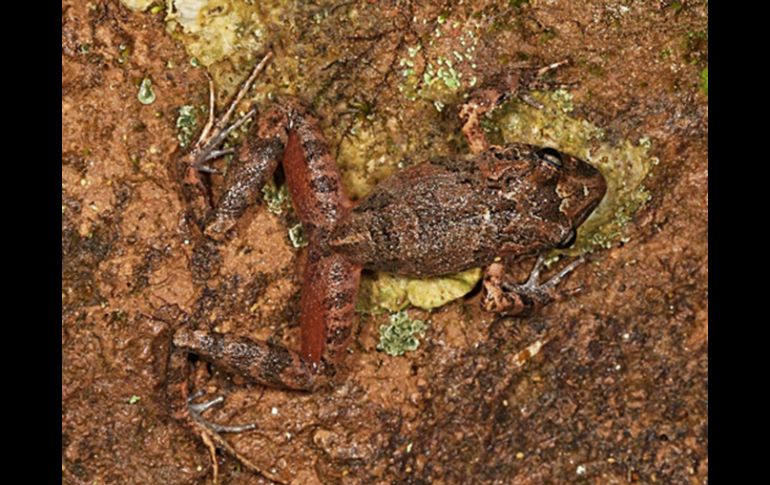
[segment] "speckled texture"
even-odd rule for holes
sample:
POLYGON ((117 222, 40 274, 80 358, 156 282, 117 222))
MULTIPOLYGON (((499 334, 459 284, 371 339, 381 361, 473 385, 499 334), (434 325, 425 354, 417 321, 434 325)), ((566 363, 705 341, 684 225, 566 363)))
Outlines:
MULTIPOLYGON (((378 327, 387 317, 367 317, 353 338, 353 353, 335 383, 310 395, 255 387, 199 362, 194 364, 194 387, 227 396, 224 406, 205 413, 213 421, 231 424, 257 422, 257 430, 227 437, 232 446, 275 479, 291 483, 707 483, 708 462, 707 97, 701 90, 699 73, 707 66, 706 3, 534 2, 516 4, 476 2, 472 5, 342 3, 339 7, 289 5, 282 15, 293 21, 271 27, 282 40, 264 80, 269 85, 300 61, 298 83, 285 89, 312 102, 353 194, 411 161, 401 153, 446 154, 464 152, 455 109, 473 74, 482 80, 521 62, 542 65, 570 57, 573 62, 553 74, 574 94, 572 115, 604 128, 608 140, 649 138, 659 164, 644 184, 652 198, 628 220, 626 241, 598 251, 565 282, 565 290, 582 290, 528 318, 495 320, 478 309, 478 294, 430 313, 409 310, 429 326, 418 350, 395 358, 376 351, 378 327), (398 60, 413 58, 417 75, 426 60, 468 51, 456 34, 476 21, 477 47, 456 71, 466 73, 459 88, 447 74, 410 101, 414 86, 398 60), (544 346, 519 369, 511 358, 538 341, 544 346), (363 152, 370 159, 365 171, 350 165, 363 152), (412 58, 409 50, 421 39, 423 46, 412 58), (330 65, 342 48, 350 52, 330 65)), ((62 450, 64 483, 211 483, 212 472, 207 447, 172 418, 166 394, 168 349, 176 325, 193 321, 218 331, 274 341, 298 349, 298 254, 285 233, 297 220, 293 213, 276 217, 262 206, 246 211, 228 245, 194 248, 180 221, 184 209, 169 166, 178 154, 176 120, 180 105, 204 105, 208 97, 205 73, 190 66, 184 47, 168 37, 161 15, 131 13, 116 2, 63 2, 62 70, 63 376, 62 450), (156 100, 148 106, 136 100, 140 82, 151 77, 156 100), (119 62, 123 43, 131 47, 127 61, 119 62), (166 315, 169 304, 178 306, 181 315, 166 315)), ((221 483, 270 483, 221 454, 219 471, 221 483)), ((212 176, 214 192, 220 190, 222 177, 212 176)), ((521 261, 522 276, 533 262, 521 261)))
POLYGON ((605 181, 598 171, 581 160, 553 151, 561 160, 558 167, 544 161, 541 148, 511 143, 503 147, 495 147, 471 156, 437 159, 412 166, 385 179, 344 218, 332 233, 331 247, 367 269, 411 276, 442 276, 489 264, 497 257, 514 257, 534 254, 551 249, 570 239, 574 232, 601 200, 605 193, 605 181))

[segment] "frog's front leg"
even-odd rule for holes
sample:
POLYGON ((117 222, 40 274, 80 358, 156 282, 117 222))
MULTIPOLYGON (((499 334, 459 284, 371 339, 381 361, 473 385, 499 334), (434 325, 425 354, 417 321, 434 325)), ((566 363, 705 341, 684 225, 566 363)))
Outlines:
POLYGON ((564 277, 585 261, 583 257, 576 259, 544 283, 540 283, 540 275, 545 259, 544 255, 540 255, 527 280, 523 284, 512 281, 511 277, 506 273, 503 264, 498 262, 494 263, 487 268, 483 280, 481 305, 484 310, 509 316, 527 316, 555 299, 555 287, 562 281, 564 277))
POLYGON ((468 143, 471 154, 478 154, 489 148, 490 144, 481 125, 481 120, 511 97, 515 96, 526 103, 539 108, 543 108, 527 94, 531 91, 541 90, 552 85, 544 81, 545 74, 569 62, 564 60, 536 69, 525 69, 509 71, 492 78, 470 93, 468 99, 460 106, 459 115, 462 125, 462 131, 468 143))

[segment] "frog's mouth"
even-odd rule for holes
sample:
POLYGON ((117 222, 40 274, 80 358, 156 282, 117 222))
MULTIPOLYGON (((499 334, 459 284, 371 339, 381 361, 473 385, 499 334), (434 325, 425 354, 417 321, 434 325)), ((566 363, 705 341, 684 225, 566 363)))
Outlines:
POLYGON ((564 186, 559 186, 557 191, 562 200, 559 209, 572 223, 574 228, 578 227, 585 221, 601 202, 606 194, 606 182, 599 171, 586 163, 579 160, 574 161, 580 165, 579 171, 574 171, 568 179, 564 186))
POLYGON ((593 212, 598 206, 603 199, 606 188, 602 188, 601 196, 586 205, 584 209, 580 211, 578 216, 574 221, 575 228, 579 227, 593 212))

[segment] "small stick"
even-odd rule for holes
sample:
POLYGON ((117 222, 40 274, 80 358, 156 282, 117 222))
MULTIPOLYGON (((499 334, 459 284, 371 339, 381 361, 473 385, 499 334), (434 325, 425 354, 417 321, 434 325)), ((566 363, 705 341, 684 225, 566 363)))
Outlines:
POLYGON ((243 98, 258 74, 262 71, 273 55, 271 51, 268 51, 259 63, 255 67, 248 78, 239 91, 236 96, 230 104, 226 112, 221 119, 217 122, 216 127, 217 130, 222 130, 231 117, 237 106, 243 98))
POLYGON ((209 114, 207 123, 204 128, 196 144, 196 146, 202 145, 208 136, 209 133, 214 124, 215 100, 214 82, 210 74, 206 70, 206 75, 208 80, 209 88, 209 114))

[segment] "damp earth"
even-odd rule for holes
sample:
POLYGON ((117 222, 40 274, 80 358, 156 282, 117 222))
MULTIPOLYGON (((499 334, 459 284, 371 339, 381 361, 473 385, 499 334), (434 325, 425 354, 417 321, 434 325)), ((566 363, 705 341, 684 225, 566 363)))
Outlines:
MULTIPOLYGON (((484 122, 492 140, 553 146, 594 164, 608 179, 608 196, 579 232, 574 249, 549 254, 549 263, 583 254, 587 259, 561 288, 569 295, 527 318, 499 318, 479 310, 478 270, 427 281, 366 274, 358 304, 360 324, 337 385, 309 395, 257 387, 201 362, 194 363, 193 386, 227 399, 206 414, 213 421, 230 424, 256 423, 256 430, 225 436, 231 446, 265 472, 255 475, 225 453, 216 455, 219 483, 371 484, 423 483, 708 483, 708 225, 708 39, 706 2, 493 1, 465 2, 315 2, 63 0, 62 7, 62 469, 64 483, 212 483, 213 467, 208 447, 170 415, 165 375, 171 337, 178 321, 298 347, 297 311, 304 240, 280 176, 263 190, 264 202, 249 210, 225 245, 194 246, 182 220, 184 210, 172 166, 207 120, 208 72, 217 87, 217 106, 222 107, 268 47, 275 55, 240 109, 265 106, 276 92, 300 96, 318 115, 349 192, 359 199, 386 176, 429 157, 467 152, 456 110, 473 88, 508 71, 569 61, 548 75, 551 88, 532 93, 530 104, 511 100, 484 122)), ((533 261, 525 258, 512 267, 523 279, 533 261)), ((221 190, 222 176, 214 173, 210 180, 214 197, 221 190)), ((227 140, 233 147, 241 142, 246 126, 227 140)), ((230 160, 215 162, 224 173, 230 160)))

